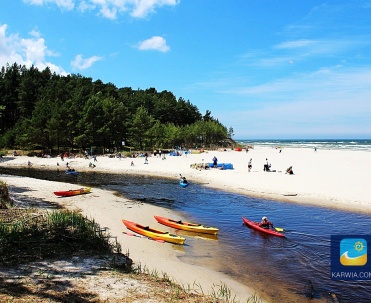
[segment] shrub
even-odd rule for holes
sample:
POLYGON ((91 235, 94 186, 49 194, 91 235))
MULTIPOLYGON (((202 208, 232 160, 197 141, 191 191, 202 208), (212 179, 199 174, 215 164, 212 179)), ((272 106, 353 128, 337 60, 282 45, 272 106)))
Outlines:
POLYGON ((5 182, 1 181, 0 182, 0 209, 6 209, 13 205, 13 203, 10 197, 9 193, 8 188, 5 182))
POLYGON ((77 212, 64 210, 36 215, 30 211, 28 217, 24 215, 21 220, 16 220, 10 223, 6 222, 0 218, 0 264, 10 264, 31 261, 38 259, 54 257, 77 255, 88 256, 111 253, 115 248, 117 252, 121 252, 121 247, 117 242, 111 243, 112 238, 103 232, 95 222, 87 219, 77 212))

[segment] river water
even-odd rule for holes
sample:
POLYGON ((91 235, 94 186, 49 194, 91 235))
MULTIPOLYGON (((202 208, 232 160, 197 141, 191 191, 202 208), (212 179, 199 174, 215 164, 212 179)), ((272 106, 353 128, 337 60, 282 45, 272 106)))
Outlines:
MULTIPOLYGON (((200 237, 181 231, 177 232, 187 238, 185 245, 181 247, 174 245, 174 249, 180 251, 180 258, 183 262, 204 266, 226 274, 239 281, 253 287, 265 298, 270 298, 271 302, 289 303, 304 302, 334 302, 335 297, 341 303, 363 303, 370 302, 371 281, 333 281, 330 276, 330 257, 331 235, 339 235, 370 234, 371 215, 300 205, 250 197, 216 190, 193 184, 184 189, 180 187, 178 181, 139 176, 133 176, 118 174, 81 173, 76 177, 66 175, 64 171, 56 172, 33 169, 16 169, 0 168, 0 174, 12 174, 48 180, 74 183, 89 186, 106 188, 117 191, 128 198, 172 209, 181 213, 190 220, 219 228, 218 237, 200 237), (262 234, 249 228, 242 224, 242 215, 258 222, 264 214, 277 226, 285 229, 286 238, 280 238, 262 234)), ((158 226, 154 219, 154 227, 158 226)))

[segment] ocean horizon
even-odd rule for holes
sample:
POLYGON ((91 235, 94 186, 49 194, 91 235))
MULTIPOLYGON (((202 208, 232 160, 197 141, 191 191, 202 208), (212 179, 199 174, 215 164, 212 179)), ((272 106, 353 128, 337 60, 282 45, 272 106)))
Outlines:
POLYGON ((371 151, 371 139, 235 139, 236 142, 243 145, 260 146, 270 147, 275 148, 283 148, 287 147, 296 148, 310 148, 319 150, 324 149, 329 150, 354 150, 371 151))

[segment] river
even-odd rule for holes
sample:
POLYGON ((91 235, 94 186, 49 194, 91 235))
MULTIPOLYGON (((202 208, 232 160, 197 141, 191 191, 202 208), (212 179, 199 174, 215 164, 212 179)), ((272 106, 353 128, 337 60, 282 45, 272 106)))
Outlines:
POLYGON ((174 249, 181 251, 180 259, 187 263, 202 265, 224 273, 241 282, 251 286, 264 296, 270 298, 271 302, 293 303, 300 302, 334 302, 335 297, 341 303, 369 303, 369 292, 371 281, 335 281, 330 278, 330 259, 331 235, 341 235, 368 234, 371 226, 371 215, 336 210, 256 198, 210 189, 197 184, 192 184, 185 189, 180 187, 178 181, 149 177, 117 174, 81 173, 76 177, 68 176, 63 171, 57 172, 33 169, 0 168, 0 174, 12 174, 48 180, 66 182, 111 189, 116 191, 128 198, 172 209, 181 213, 190 220, 219 228, 220 232, 217 237, 202 237, 181 231, 177 232, 187 238, 186 245, 180 248, 174 244, 174 249), (253 230, 242 224, 242 215, 258 222, 264 214, 277 226, 285 229, 286 238, 272 237, 253 230))

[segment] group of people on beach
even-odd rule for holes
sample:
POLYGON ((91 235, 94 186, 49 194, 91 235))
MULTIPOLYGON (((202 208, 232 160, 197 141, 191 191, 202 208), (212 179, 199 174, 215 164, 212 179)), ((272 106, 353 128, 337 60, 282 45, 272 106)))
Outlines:
MULTIPOLYGON (((267 157, 263 167, 263 171, 270 172, 271 170, 271 164, 269 163, 267 157)), ((292 166, 288 167, 290 168, 287 168, 285 173, 290 175, 294 174, 292 166)), ((250 160, 248 162, 248 172, 250 172, 252 168, 252 158, 250 158, 250 160)), ((275 172, 275 171, 276 170, 272 171, 275 172)))

